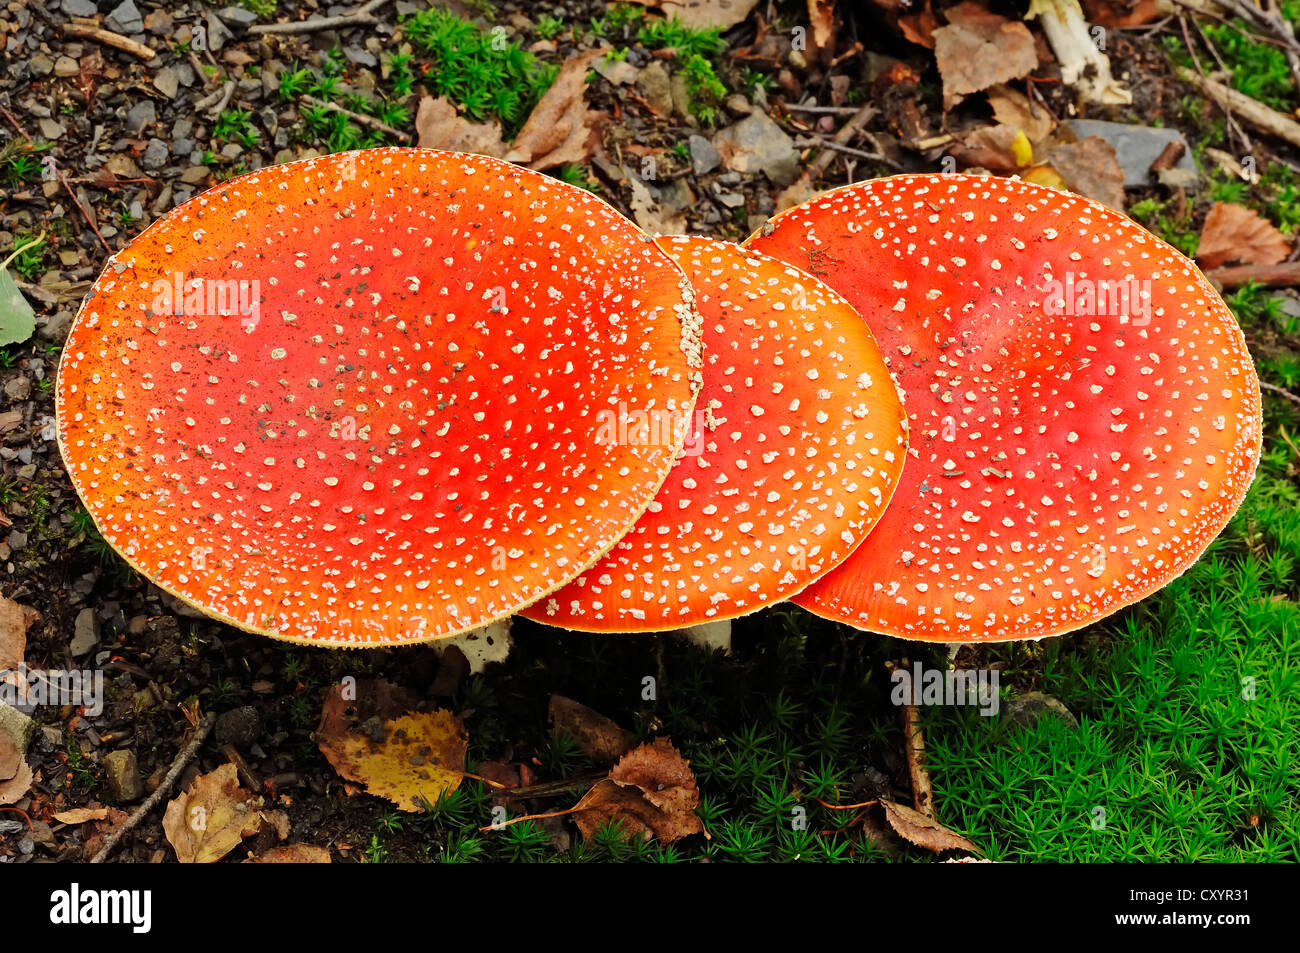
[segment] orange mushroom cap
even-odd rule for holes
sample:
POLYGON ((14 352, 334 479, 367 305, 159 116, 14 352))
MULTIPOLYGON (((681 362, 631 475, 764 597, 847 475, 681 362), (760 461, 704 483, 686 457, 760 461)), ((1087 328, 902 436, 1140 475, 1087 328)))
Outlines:
POLYGON ((871 326, 902 389, 910 421, 910 457, 893 503, 867 542, 839 567, 794 600, 815 613, 871 630, 914 639, 964 641, 1036 638, 1078 628, 1151 594, 1187 569, 1227 523, 1246 493, 1259 459, 1262 425, 1259 383, 1240 328, 1222 300, 1188 259, 1126 218, 1085 198, 1017 181, 961 175, 907 175, 836 189, 775 218, 746 244, 815 272, 856 306, 871 326))
POLYGON ((906 422, 896 389, 868 327, 842 298, 816 279, 784 263, 733 244, 703 238, 673 237, 658 240, 690 277, 704 325, 705 379, 694 420, 618 420, 609 433, 615 440, 653 440, 676 425, 691 433, 681 458, 651 506, 624 539, 576 581, 522 613, 531 619, 576 630, 618 632, 667 630, 733 618, 783 600, 834 568, 862 541, 881 516, 898 483, 906 446, 906 422))
POLYGON ((135 567, 166 591, 235 626, 292 641, 347 646, 417 641, 456 634, 497 620, 570 581, 622 536, 651 501, 672 465, 678 446, 598 442, 599 410, 616 405, 691 413, 699 385, 699 327, 688 282, 673 261, 623 217, 587 192, 494 159, 416 149, 379 149, 290 163, 235 178, 177 208, 115 256, 78 315, 63 353, 56 395, 60 446, 74 485, 107 540, 135 567))

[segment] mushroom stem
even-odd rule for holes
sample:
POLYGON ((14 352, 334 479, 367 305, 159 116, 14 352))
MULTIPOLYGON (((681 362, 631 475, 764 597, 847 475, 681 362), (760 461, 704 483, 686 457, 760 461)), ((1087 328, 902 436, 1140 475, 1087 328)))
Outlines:
POLYGON ((668 633, 681 638, 694 644, 712 651, 720 650, 725 654, 731 654, 731 632, 732 624, 731 620, 724 620, 703 623, 668 633))
POLYGON ((1103 104, 1131 104, 1133 96, 1112 78, 1109 60, 1095 42, 1077 0, 1032 0, 1025 18, 1031 20, 1037 18, 1060 65, 1062 81, 1068 85, 1076 85, 1087 101, 1103 104))

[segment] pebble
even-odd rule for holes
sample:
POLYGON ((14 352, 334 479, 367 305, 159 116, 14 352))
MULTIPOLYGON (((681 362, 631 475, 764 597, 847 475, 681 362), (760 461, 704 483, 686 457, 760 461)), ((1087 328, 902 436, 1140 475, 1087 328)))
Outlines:
POLYGON ((105 21, 106 28, 114 32, 127 35, 139 33, 144 30, 144 21, 142 15, 132 0, 122 0, 124 1, 112 10, 105 21))
POLYGON ((105 755, 102 763, 105 770, 105 779, 110 793, 120 803, 130 803, 140 798, 143 794, 143 785, 136 756, 131 750, 114 750, 105 755))
POLYGON ((61 7, 62 11, 70 16, 91 17, 97 15, 97 7, 93 0, 62 0, 61 7))
POLYGON ((4 394, 12 400, 18 401, 25 400, 31 395, 31 381, 26 375, 18 375, 7 382, 4 386, 4 394))
POLYGON ((27 61, 32 74, 38 77, 44 77, 50 75, 54 68, 54 61, 42 54, 38 54, 27 61))
POLYGON ((764 173, 777 186, 789 185, 797 176, 799 171, 798 152, 791 137, 764 113, 755 113, 719 132, 714 139, 714 145, 723 156, 729 169, 743 173, 764 173))
POLYGON ((54 74, 59 77, 70 77, 80 74, 80 66, 76 60, 68 56, 59 56, 54 63, 54 74))
POLYGON ((721 163, 721 157, 718 151, 709 140, 698 134, 693 134, 688 139, 693 171, 696 176, 707 174, 717 168, 721 163))
POLYGON ((138 136, 146 126, 151 125, 156 122, 156 107, 151 99, 141 99, 131 107, 125 118, 125 130, 129 136, 138 136))
POLYGON ((1078 728, 1078 719, 1059 699, 1041 692, 1029 692, 1001 703, 1003 715, 1014 724, 1031 727, 1045 717, 1054 718, 1073 728, 1078 728))
POLYGON ((28 536, 25 532, 14 530, 9 535, 7 539, 7 544, 12 551, 21 551, 28 545, 28 536))
POLYGON ((179 79, 176 70, 170 67, 165 67, 157 72, 153 79, 153 84, 156 89, 170 100, 176 97, 179 87, 179 79))
POLYGON ((636 83, 638 91, 656 113, 665 118, 671 115, 673 108, 673 101, 670 76, 664 66, 657 60, 648 64, 637 76, 636 83))
POLYGON ((230 744, 239 749, 246 749, 262 735, 262 725, 260 717, 256 709, 250 706, 244 706, 222 713, 218 718, 214 729, 218 745, 230 744))
POLYGON ((38 121, 38 126, 44 138, 51 141, 56 140, 62 137, 66 131, 63 125, 52 119, 48 118, 43 118, 38 121))
POLYGON ((93 609, 87 608, 80 611, 77 615, 74 626, 74 635, 69 647, 70 653, 75 657, 81 657, 89 654, 100 641, 100 625, 98 617, 93 609))
POLYGON ((147 144, 141 163, 144 168, 150 170, 158 170, 167 164, 169 153, 167 145, 164 141, 153 137, 147 144))

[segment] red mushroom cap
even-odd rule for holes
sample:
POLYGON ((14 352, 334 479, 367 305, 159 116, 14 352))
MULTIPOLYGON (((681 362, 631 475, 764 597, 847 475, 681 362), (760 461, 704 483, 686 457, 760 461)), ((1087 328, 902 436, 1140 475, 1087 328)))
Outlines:
MULTIPOLYGON (((690 277, 704 324, 705 379, 695 416, 678 422, 692 433, 681 458, 648 511, 605 557, 568 586, 522 613, 531 619, 576 630, 616 632, 668 630, 737 617, 785 599, 838 565, 870 532, 894 493, 905 458, 906 423, 897 391, 866 323, 841 297, 814 278, 782 262, 729 243, 702 238, 672 237, 658 240, 690 277)), ((626 421, 621 439, 653 439, 655 421, 626 421)), ((660 435, 673 424, 659 421, 660 435)))
POLYGON ((598 411, 616 405, 690 413, 699 384, 699 328, 688 283, 673 261, 623 217, 587 192, 494 159, 416 149, 380 149, 291 163, 235 178, 175 209, 119 253, 96 283, 63 349, 57 395, 60 446, 74 485, 106 538, 130 563, 165 590, 238 627, 292 641, 348 646, 425 640, 459 633, 497 620, 570 581, 625 533, 652 500, 679 448, 598 442, 598 411))
POLYGON ((1154 592, 1186 570, 1224 527, 1245 495, 1259 459, 1262 424, 1258 380, 1241 331, 1224 302, 1185 257, 1123 216, 1079 196, 1017 181, 960 175, 910 175, 838 189, 778 216, 746 244, 815 272, 853 303, 871 326, 902 389, 911 424, 910 458, 893 503, 873 534, 843 565, 794 600, 818 614, 900 637, 949 641, 1035 638, 1074 630, 1154 592))

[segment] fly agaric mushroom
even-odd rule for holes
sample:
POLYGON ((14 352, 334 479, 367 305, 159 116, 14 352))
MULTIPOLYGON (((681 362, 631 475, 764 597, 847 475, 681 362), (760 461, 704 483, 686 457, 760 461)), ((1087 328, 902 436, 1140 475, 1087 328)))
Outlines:
POLYGON ((896 487, 905 458, 906 422, 895 386, 866 323, 839 295, 797 268, 729 243, 692 236, 658 239, 691 279, 704 326, 705 378, 694 419, 622 421, 610 433, 627 440, 654 439, 653 427, 690 429, 683 454, 647 512, 613 549, 573 583, 523 612, 530 619, 580 631, 622 632, 674 630, 737 617, 783 600, 834 568, 860 543, 880 517, 896 487))
POLYGON ((623 217, 587 192, 491 158, 412 149, 377 149, 291 163, 238 177, 176 208, 114 257, 78 316, 63 353, 56 395, 60 445, 74 485, 104 536, 130 563, 166 591, 235 626, 292 641, 347 646, 428 640, 485 626, 570 581, 621 537, 651 501, 681 446, 598 442, 598 411, 613 404, 690 414, 699 384, 699 327, 688 282, 673 261, 623 217))
POLYGON ((1149 595, 1185 571, 1227 523, 1245 495, 1259 458, 1262 423, 1258 380, 1240 328, 1221 299, 1188 259, 1126 218, 1083 197, 1017 181, 959 175, 907 175, 836 189, 779 216, 750 238, 747 245, 814 271, 855 305, 870 324, 902 389, 910 420, 910 457, 892 505, 871 536, 845 563, 794 600, 815 613, 871 630, 908 638, 954 642, 1032 638, 1069 632, 1149 595))

